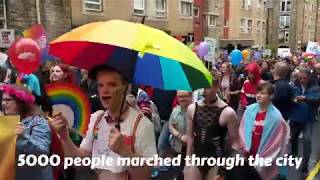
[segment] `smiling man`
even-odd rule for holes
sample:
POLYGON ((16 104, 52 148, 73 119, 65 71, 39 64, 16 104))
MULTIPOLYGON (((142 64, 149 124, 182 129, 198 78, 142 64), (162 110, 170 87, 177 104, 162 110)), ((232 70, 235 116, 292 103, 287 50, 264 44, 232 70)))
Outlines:
POLYGON ((98 111, 92 114, 89 125, 89 128, 79 148, 74 145, 68 135, 68 130, 65 118, 60 115, 55 116, 52 124, 57 129, 64 148, 65 155, 73 157, 97 157, 106 156, 106 158, 112 158, 113 160, 112 166, 103 165, 96 167, 97 173, 98 171, 99 180, 112 180, 133 179, 147 179, 150 177, 151 169, 150 167, 126 167, 116 164, 118 158, 123 157, 152 157, 156 152, 155 138, 153 125, 150 120, 131 107, 125 102, 120 117, 119 116, 123 99, 125 96, 125 92, 127 83, 122 75, 112 68, 105 66, 98 66, 92 70, 91 77, 97 81, 99 98, 106 111, 98 111), (118 119, 120 120, 120 127, 116 128, 118 119))

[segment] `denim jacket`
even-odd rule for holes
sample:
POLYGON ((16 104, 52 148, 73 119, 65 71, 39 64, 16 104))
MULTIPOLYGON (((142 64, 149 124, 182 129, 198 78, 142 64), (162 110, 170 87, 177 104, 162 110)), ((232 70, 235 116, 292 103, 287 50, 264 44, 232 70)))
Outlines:
MULTIPOLYGON (((51 134, 50 129, 48 122, 46 118, 42 116, 30 116, 25 118, 21 121, 24 125, 25 129, 24 133, 17 138, 16 148, 17 160, 20 154, 26 154, 25 156, 32 154, 38 156, 42 154, 50 155, 51 134)), ((24 166, 20 167, 17 167, 16 174, 16 180, 23 179, 49 180, 53 180, 53 176, 52 167, 48 165, 44 167, 37 166, 33 167, 24 166)))

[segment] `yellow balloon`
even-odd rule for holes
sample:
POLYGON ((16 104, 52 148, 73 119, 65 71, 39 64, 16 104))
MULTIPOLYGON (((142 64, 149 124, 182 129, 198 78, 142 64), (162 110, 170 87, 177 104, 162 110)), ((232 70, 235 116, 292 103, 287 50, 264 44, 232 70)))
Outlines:
POLYGON ((250 52, 247 50, 243 50, 242 53, 243 59, 247 59, 249 56, 250 52))

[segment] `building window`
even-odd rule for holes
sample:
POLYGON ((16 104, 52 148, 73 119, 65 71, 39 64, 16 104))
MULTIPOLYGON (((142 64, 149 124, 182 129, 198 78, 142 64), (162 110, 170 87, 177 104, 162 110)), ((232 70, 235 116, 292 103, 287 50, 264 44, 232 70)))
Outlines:
POLYGON ((219 0, 213 0, 213 4, 215 8, 218 8, 219 6, 219 0))
POLYGON ((84 10, 87 11, 96 11, 101 12, 102 10, 102 0, 84 0, 83 2, 84 10))
POLYGON ((195 17, 199 17, 199 7, 194 6, 193 10, 193 14, 195 17))
POLYGON ((247 30, 248 32, 252 32, 252 23, 253 21, 248 19, 247 24, 247 30))
POLYGON ((282 43, 289 43, 289 31, 287 30, 281 30, 279 33, 279 42, 282 43))
POLYGON ((228 27, 228 19, 224 19, 224 27, 228 27))
POLYGON ((165 17, 167 16, 166 12, 167 8, 166 4, 166 0, 156 0, 156 16, 159 17, 165 17))
POLYGON ((208 26, 216 26, 217 24, 218 16, 216 15, 208 15, 208 26))
POLYGON ((246 2, 245 4, 246 0, 241 0, 241 8, 244 9, 246 4, 246 2))
POLYGON ((262 22, 262 31, 266 31, 267 26, 266 28, 266 22, 262 22))
POLYGON ((252 0, 242 0, 241 3, 241 8, 244 9, 248 10, 252 8, 252 0))
POLYGON ((309 21, 309 28, 311 28, 313 24, 313 18, 314 17, 310 16, 309 21))
POLYGON ((192 16, 192 10, 193 12, 192 5, 192 0, 181 0, 180 3, 181 1, 180 6, 180 14, 184 16, 192 16))
POLYGON ((280 16, 279 23, 279 27, 282 28, 290 28, 290 16, 280 16))
POLYGON ((143 0, 134 0, 134 14, 139 15, 145 15, 145 1, 143 0))
POLYGON ((246 19, 241 19, 240 22, 240 31, 243 32, 247 32, 245 31, 246 23, 246 19))
POLYGON ((259 12, 262 6, 262 0, 259 0, 257 6, 259 12))
POLYGON ((261 21, 259 19, 257 22, 257 32, 261 32, 261 21))
POLYGON ((4 0, 0 0, 0 21, 3 20, 4 20, 4 21, 0 23, 0 26, 3 26, 3 22, 7 21, 5 19, 5 12, 6 14, 5 9, 6 11, 5 7, 6 5, 4 0))
POLYGON ((281 0, 280 5, 280 12, 290 12, 291 8, 291 0, 281 0))

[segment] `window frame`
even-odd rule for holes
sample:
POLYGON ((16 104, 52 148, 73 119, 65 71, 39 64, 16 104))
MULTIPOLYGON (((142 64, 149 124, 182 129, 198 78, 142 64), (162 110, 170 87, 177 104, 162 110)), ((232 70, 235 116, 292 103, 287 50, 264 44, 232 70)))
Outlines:
POLYGON ((261 32, 262 26, 261 28, 262 24, 262 21, 261 20, 257 20, 257 24, 256 28, 257 32, 261 32))
POLYGON ((208 27, 216 27, 217 25, 219 16, 217 15, 212 14, 208 14, 207 17, 207 21, 208 27), (209 17, 214 17, 215 21, 215 24, 211 24, 211 18, 209 17))
POLYGON ((246 33, 247 31, 246 27, 247 23, 247 19, 243 18, 241 18, 240 21, 240 32, 242 33, 246 33), (243 22, 243 27, 242 24, 242 19, 244 23, 243 22))
POLYGON ((161 0, 163 1, 163 5, 164 9, 158 9, 157 5, 159 0, 155 0, 156 5, 156 9, 155 11, 156 17, 161 18, 167 18, 167 0, 161 0), (165 15, 160 15, 162 13, 165 15))
POLYGON ((291 12, 291 0, 281 0, 280 3, 280 12, 291 12), (282 2, 284 2, 284 11, 282 11, 282 2), (289 11, 288 9, 289 7, 289 11))
POLYGON ((143 8, 139 9, 141 8, 136 8, 135 5, 135 0, 133 0, 133 14, 139 16, 145 16, 146 10, 145 11, 146 5, 145 3, 147 2, 145 0, 141 0, 143 1, 142 6, 143 4, 143 8), (136 11, 141 11, 144 13, 139 13, 136 11))
POLYGON ((199 7, 194 5, 193 8, 193 16, 195 17, 199 17, 199 7), (195 14, 194 10, 197 9, 197 14, 195 14))
POLYGON ((247 28, 246 28, 248 33, 252 33, 253 25, 254 22, 253 19, 247 19, 247 28), (249 21, 251 21, 251 26, 250 28, 249 26, 249 21), (250 29, 249 31, 249 27, 250 29))
POLYGON ((193 15, 193 4, 192 0, 180 0, 179 4, 180 10, 180 15, 184 17, 191 17, 192 19, 193 15), (183 6, 182 5, 183 3, 190 4, 191 5, 190 10, 190 15, 184 14, 183 15, 182 10, 183 6))
POLYGON ((291 16, 289 15, 280 15, 279 18, 279 27, 282 28, 290 28, 291 24, 291 16), (281 23, 282 22, 281 19, 283 19, 283 27, 281 23))
POLYGON ((83 5, 83 10, 86 12, 102 12, 103 10, 103 0, 99 0, 99 2, 97 2, 90 0, 84 0, 82 1, 83 5), (85 5, 88 4, 99 5, 100 8, 99 9, 89 8, 85 5))

